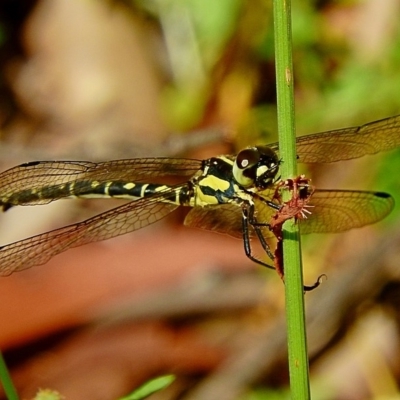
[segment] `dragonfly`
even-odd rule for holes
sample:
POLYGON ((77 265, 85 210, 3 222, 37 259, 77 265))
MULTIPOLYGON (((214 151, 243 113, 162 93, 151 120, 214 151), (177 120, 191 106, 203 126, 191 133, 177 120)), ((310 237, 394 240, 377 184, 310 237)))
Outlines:
MULTIPOLYGON (((279 143, 272 143, 268 145, 248 147, 235 155, 222 155, 203 160, 180 158, 137 158, 102 162, 78 161, 38 161, 25 163, 0 173, 0 205, 4 212, 16 206, 30 206, 46 204, 63 198, 116 198, 130 201, 85 220, 0 247, 0 276, 5 276, 46 262, 58 254, 71 248, 110 238, 143 228, 163 218, 180 206, 191 208, 183 222, 188 226, 230 235, 243 241, 245 254, 254 262, 272 268, 268 262, 254 254, 251 239, 257 239, 269 260, 275 258, 269 242, 274 236, 270 222, 284 205, 277 199, 276 190, 280 183, 279 166, 283 162, 279 157, 279 143)), ((374 223, 382 219, 390 213, 394 205, 393 196, 382 192, 345 190, 314 190, 308 202, 308 217, 299 219, 300 232, 304 234, 311 233, 340 232, 374 223)), ((400 147, 400 115, 362 125, 303 136, 297 138, 298 161, 304 163, 328 163, 351 159, 400 147)))

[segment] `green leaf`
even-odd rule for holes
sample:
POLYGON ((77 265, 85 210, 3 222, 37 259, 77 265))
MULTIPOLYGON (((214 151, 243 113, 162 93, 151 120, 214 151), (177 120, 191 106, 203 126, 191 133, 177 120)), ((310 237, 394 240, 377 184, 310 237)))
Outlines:
POLYGON ((175 375, 165 375, 153 379, 147 382, 138 388, 133 392, 127 396, 120 399, 121 400, 139 400, 144 399, 153 393, 161 390, 170 385, 175 379, 175 375))

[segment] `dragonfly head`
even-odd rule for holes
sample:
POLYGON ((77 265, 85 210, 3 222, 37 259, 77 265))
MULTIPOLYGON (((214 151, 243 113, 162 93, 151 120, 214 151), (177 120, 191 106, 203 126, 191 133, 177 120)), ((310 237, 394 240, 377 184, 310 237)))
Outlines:
POLYGON ((258 189, 263 190, 272 185, 278 171, 280 162, 276 152, 267 146, 257 146, 245 149, 238 153, 233 165, 233 176, 237 183, 243 187, 247 188, 254 186, 258 189))

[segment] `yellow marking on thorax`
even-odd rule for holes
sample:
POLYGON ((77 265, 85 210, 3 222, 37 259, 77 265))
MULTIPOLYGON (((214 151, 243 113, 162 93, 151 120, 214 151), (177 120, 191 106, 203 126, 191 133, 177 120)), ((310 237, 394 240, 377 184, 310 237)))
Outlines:
POLYGON ((189 206, 193 207, 198 206, 203 207, 211 205, 215 205, 219 204, 217 199, 213 196, 207 195, 203 193, 199 187, 194 188, 194 196, 190 199, 189 204, 189 206))
POLYGON ((199 180, 198 184, 194 188, 194 195, 192 199, 190 199, 190 206, 200 206, 202 207, 210 205, 215 205, 219 204, 218 200, 215 196, 206 194, 203 192, 202 188, 209 187, 216 191, 217 190, 224 191, 229 189, 230 183, 227 181, 219 178, 212 175, 210 175, 199 180))
POLYGON ((224 180, 212 175, 209 175, 203 178, 204 179, 199 180, 199 184, 204 187, 207 186, 213 189, 214 190, 226 191, 229 187, 230 186, 230 182, 226 180, 224 180))

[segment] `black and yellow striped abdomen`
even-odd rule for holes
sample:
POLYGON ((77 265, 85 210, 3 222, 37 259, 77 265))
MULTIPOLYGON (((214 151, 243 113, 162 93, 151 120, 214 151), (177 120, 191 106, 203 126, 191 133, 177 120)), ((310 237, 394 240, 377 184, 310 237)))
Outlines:
POLYGON ((13 206, 20 205, 26 205, 45 204, 58 199, 65 198, 116 198, 129 200, 133 200, 146 197, 151 196, 157 193, 167 192, 171 192, 159 201, 171 202, 179 205, 187 202, 186 195, 187 191, 177 190, 171 190, 170 186, 166 185, 146 183, 138 183, 122 181, 115 181, 101 182, 94 180, 82 180, 63 184, 53 185, 38 188, 28 189, 16 192, 7 197, 1 198, 0 203, 5 211, 13 206))

